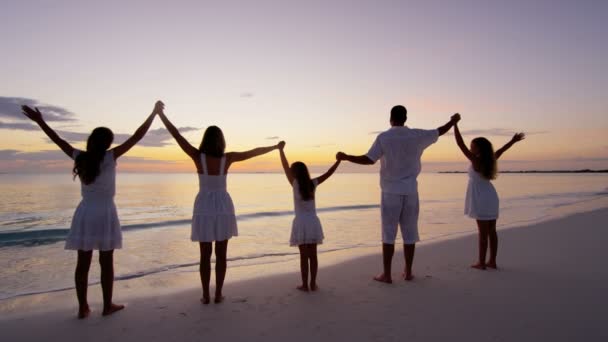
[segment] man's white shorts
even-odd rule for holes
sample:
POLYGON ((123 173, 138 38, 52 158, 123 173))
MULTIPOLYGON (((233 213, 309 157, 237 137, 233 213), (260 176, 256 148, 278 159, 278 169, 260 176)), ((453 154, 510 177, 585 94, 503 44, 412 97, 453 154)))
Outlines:
POLYGON ((382 242, 388 244, 394 244, 396 239, 398 226, 400 226, 404 244, 413 244, 419 241, 418 227, 419 207, 419 202, 418 193, 403 195, 387 193, 382 193, 381 206, 382 228, 382 242))

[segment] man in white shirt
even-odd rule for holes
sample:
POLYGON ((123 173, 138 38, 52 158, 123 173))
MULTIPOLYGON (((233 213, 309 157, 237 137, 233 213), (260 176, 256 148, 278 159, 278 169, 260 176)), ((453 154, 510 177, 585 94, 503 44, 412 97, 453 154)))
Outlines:
POLYGON ((366 155, 354 156, 338 152, 338 159, 364 165, 374 164, 377 160, 381 159, 380 182, 382 192, 381 205, 384 272, 373 278, 378 281, 392 284, 391 267, 398 225, 401 227, 401 232, 404 243, 404 253, 406 265, 403 277, 408 281, 413 279, 412 270, 415 248, 415 244, 419 241, 418 226, 419 202, 417 187, 417 177, 421 170, 421 157, 424 150, 437 141, 438 137, 449 131, 455 123, 460 120, 460 114, 454 114, 449 122, 443 126, 433 130, 411 129, 404 125, 407 119, 407 109, 403 106, 399 105, 392 108, 390 120, 391 128, 379 134, 369 151, 366 155))

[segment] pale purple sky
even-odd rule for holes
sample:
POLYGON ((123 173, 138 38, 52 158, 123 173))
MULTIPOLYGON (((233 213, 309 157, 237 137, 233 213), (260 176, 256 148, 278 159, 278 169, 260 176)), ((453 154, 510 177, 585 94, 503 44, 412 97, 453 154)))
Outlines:
MULTIPOLYGON (((497 146, 505 142, 511 132, 522 130, 533 134, 504 159, 513 168, 576 168, 581 167, 608 168, 608 37, 608 1, 444 1, 16 1, 4 4, 0 13, 0 40, 2 47, 0 95, 6 101, 15 96, 65 108, 75 115, 72 121, 55 123, 63 131, 86 132, 98 125, 107 125, 119 133, 133 132, 159 97, 167 103, 167 112, 176 125, 201 128, 214 123, 224 128, 230 148, 239 149, 268 144, 273 135, 286 140, 293 154, 317 164, 327 163, 338 148, 353 153, 364 153, 374 139, 370 132, 386 129, 390 106, 403 103, 410 111, 409 125, 431 129, 444 123, 454 111, 463 114, 462 128, 490 138, 497 146)), ((21 129, 22 119, 3 112, 0 100, 0 150, 36 152, 52 148, 39 132, 21 129)), ((463 161, 450 136, 446 137, 424 157, 429 164, 458 163, 463 161)), ((133 151, 133 156, 161 160, 185 160, 169 139, 170 146, 145 146, 133 151)), ((194 130, 186 135, 197 146, 203 130, 194 130)))

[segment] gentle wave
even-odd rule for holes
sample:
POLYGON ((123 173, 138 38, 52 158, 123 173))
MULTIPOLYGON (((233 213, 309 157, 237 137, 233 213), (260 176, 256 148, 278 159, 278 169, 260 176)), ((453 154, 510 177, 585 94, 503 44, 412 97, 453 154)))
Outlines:
MULTIPOLYGON (((23 230, 4 232, 0 233, 0 247, 19 246, 29 247, 56 243, 65 240, 70 228, 56 228, 58 229, 23 230)), ((188 225, 191 223, 191 219, 182 219, 180 220, 169 220, 156 222, 127 225, 122 225, 122 231, 125 232, 157 228, 188 225)), ((237 220, 242 221, 258 219, 269 217, 277 217, 294 215, 294 211, 265 211, 253 213, 237 215, 237 220)), ((377 204, 366 204, 362 205, 335 206, 333 207, 317 208, 317 212, 329 212, 348 211, 372 209, 380 208, 377 204)))
MULTIPOLYGON (((177 264, 165 265, 160 267, 152 268, 122 275, 115 276, 115 281, 121 281, 139 278, 168 271, 198 266, 200 262, 193 262, 177 264)), ((228 258, 227 262, 249 261, 267 258, 276 258, 272 261, 263 261, 255 262, 252 264, 264 264, 283 261, 286 259, 275 259, 278 257, 295 257, 299 255, 299 252, 293 252, 289 253, 269 253, 238 257, 228 258)), ((0 294, 0 300, 4 300, 19 297, 41 294, 58 292, 75 289, 73 286, 67 286, 37 291, 22 292, 10 295, 4 295, 0 294)), ((321 251, 318 253, 321 254, 358 248, 367 246, 360 244, 357 245, 347 246, 341 248, 337 248, 321 251)), ((100 281, 93 282, 90 282, 89 285, 96 285, 100 283, 100 281)), ((238 263, 237 265, 233 265, 230 267, 239 267, 238 263)))

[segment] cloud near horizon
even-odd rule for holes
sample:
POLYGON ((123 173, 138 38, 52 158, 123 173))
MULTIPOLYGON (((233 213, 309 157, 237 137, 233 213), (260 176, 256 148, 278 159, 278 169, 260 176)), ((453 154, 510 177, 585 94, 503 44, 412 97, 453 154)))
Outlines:
MULTIPOLYGON (((56 150, 46 150, 31 152, 12 149, 0 150, 0 160, 5 161, 17 161, 15 160, 23 161, 46 162, 63 162, 71 160, 64 152, 58 149, 56 150)), ((119 160, 124 162, 135 163, 155 163, 159 162, 166 163, 176 163, 176 161, 171 161, 152 159, 142 157, 130 156, 122 156, 119 160)))
MULTIPOLYGON (((168 131, 164 128, 159 128, 157 129, 149 130, 143 139, 138 144, 139 146, 150 147, 162 147, 170 145, 172 137, 168 131)), ((30 131, 39 131, 40 129, 37 125, 27 122, 8 123, 6 122, 0 121, 0 129, 30 131)), ((86 141, 90 133, 63 131, 65 130, 56 130, 57 133, 64 139, 72 143, 86 141)), ((119 144, 128 139, 132 135, 123 133, 115 133, 115 143, 119 144)), ((178 130, 182 133, 186 133, 200 130, 200 128, 185 126, 187 127, 179 127, 178 130)))
POLYGON ((0 117, 2 117, 19 120, 29 120, 22 113, 21 106, 26 105, 32 107, 38 107, 44 115, 45 120, 50 121, 59 121, 64 122, 75 121, 75 114, 67 109, 62 107, 43 103, 35 99, 18 97, 8 97, 0 96, 0 117))

